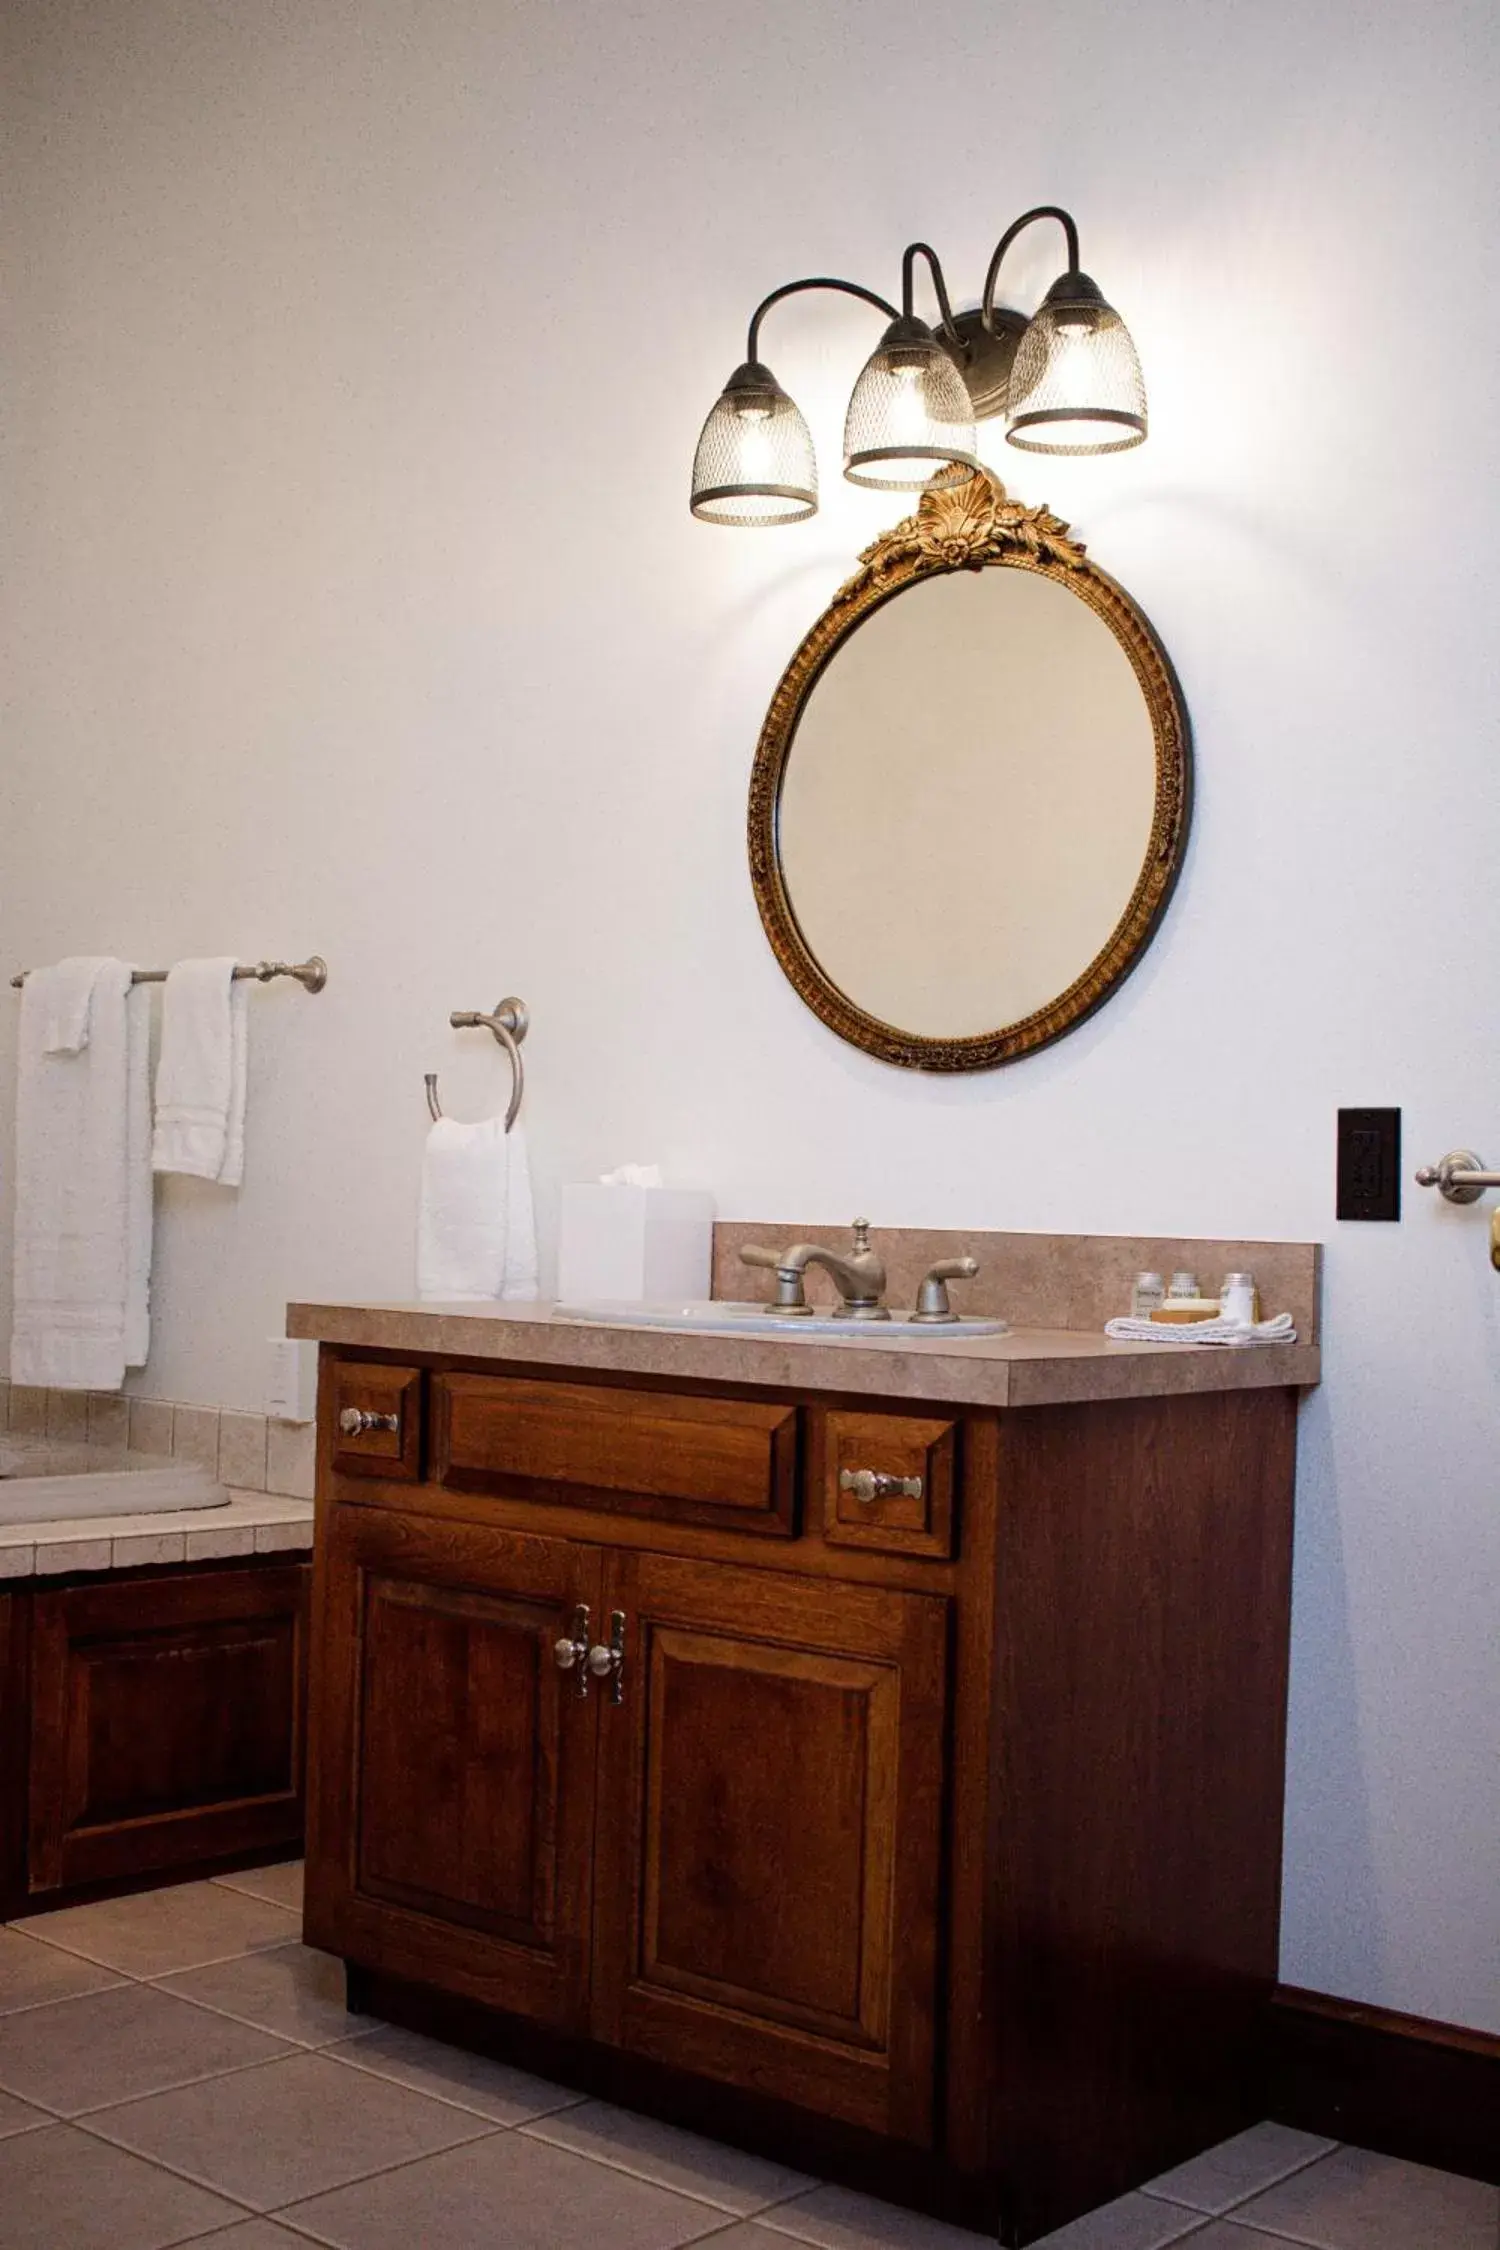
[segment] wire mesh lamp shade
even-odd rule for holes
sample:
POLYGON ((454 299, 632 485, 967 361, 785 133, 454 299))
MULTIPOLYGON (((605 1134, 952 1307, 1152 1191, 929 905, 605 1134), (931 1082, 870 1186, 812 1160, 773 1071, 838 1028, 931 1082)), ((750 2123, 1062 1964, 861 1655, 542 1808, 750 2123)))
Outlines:
POLYGON ((1057 454, 1105 454, 1140 445, 1147 433, 1147 402, 1139 360, 1127 327, 1084 275, 1074 274, 1055 284, 1022 337, 1011 369, 1007 409, 1007 441, 1023 450, 1057 454))
POLYGON ((850 399, 844 434, 845 475, 852 483, 876 489, 912 490, 939 489, 966 482, 978 468, 973 404, 958 368, 924 322, 908 316, 893 322, 862 371, 850 399))
POLYGON ((797 522, 814 514, 817 506, 816 464, 810 433, 798 408, 765 367, 750 361, 735 372, 703 426, 695 453, 690 508, 700 520, 741 527, 797 522))

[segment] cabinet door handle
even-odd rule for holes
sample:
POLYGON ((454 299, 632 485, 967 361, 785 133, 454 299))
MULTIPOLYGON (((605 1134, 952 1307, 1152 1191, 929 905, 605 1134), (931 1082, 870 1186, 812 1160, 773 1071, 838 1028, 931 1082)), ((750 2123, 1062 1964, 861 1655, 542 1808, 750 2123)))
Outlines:
POLYGON ((342 1434, 353 1437, 372 1430, 384 1430, 397 1433, 400 1427, 400 1418, 397 1412, 379 1412, 348 1406, 341 1411, 338 1418, 338 1426, 342 1434))
POLYGON ((864 1504, 895 1497, 908 1497, 920 1500, 923 1494, 923 1480, 921 1476, 904 1477, 868 1469, 845 1469, 840 1472, 839 1483, 841 1490, 852 1492, 858 1501, 864 1504))
POLYGON ((623 1699, 623 1670, 625 1658, 625 1612, 613 1610, 610 1619, 611 1631, 609 1645, 595 1644, 588 1650, 587 1659, 588 1670, 595 1677, 609 1680, 609 1701, 617 1706, 623 1699))
POLYGON ((576 1697, 587 1700, 590 1671, 590 1612, 587 1605, 579 1604, 572 1610, 571 1637, 566 1635, 555 1642, 553 1650, 554 1660, 559 1670, 574 1672, 576 1697))

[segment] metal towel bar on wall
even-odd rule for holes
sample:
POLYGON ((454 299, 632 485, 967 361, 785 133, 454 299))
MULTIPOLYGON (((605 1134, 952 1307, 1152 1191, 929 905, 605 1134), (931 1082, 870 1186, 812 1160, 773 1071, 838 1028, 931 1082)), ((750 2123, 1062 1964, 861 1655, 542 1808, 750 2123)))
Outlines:
MULTIPOLYGON (((1456 1205, 1469 1205, 1479 1200, 1486 1190, 1500 1188, 1500 1173, 1486 1169, 1481 1158, 1473 1150, 1462 1149, 1448 1152, 1436 1166, 1423 1166, 1415 1174, 1417 1185, 1437 1187, 1445 1199, 1456 1205)), ((1492 1216, 1490 1231, 1490 1258, 1493 1266, 1500 1272, 1500 1208, 1492 1216)))
MULTIPOLYGON (((295 979, 312 995, 322 991, 327 982, 328 968, 322 957, 315 955, 300 963, 266 961, 250 964, 237 964, 230 973, 234 981, 254 980, 264 982, 283 977, 295 979)), ((132 972, 132 984, 165 983, 169 972, 164 969, 137 969, 132 972)), ((24 985, 29 971, 23 971, 10 978, 11 986, 18 988, 24 985)))
MULTIPOLYGON (((513 1092, 505 1115, 505 1132, 510 1131, 520 1110, 524 1089, 524 1068, 519 1049, 529 1027, 529 1013, 524 1002, 513 996, 501 1001, 492 1012, 453 1011, 449 1020, 454 1028, 488 1028, 507 1054, 513 1069, 513 1092)), ((425 1074, 426 1099, 434 1123, 444 1116, 438 1098, 436 1072, 425 1074)))

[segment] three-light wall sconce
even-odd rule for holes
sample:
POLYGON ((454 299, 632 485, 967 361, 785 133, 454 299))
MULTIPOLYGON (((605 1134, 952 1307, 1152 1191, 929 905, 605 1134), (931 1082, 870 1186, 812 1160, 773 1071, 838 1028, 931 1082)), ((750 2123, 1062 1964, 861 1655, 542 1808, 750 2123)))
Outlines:
POLYGON ((941 264, 927 243, 911 243, 903 256, 901 310, 861 285, 828 276, 795 280, 769 293, 751 317, 745 362, 735 370, 702 429, 694 462, 691 509, 700 520, 738 526, 785 524, 809 518, 817 508, 817 463, 807 422, 759 356, 759 329, 768 310, 785 297, 811 290, 835 290, 861 299, 886 315, 889 324, 855 384, 844 424, 844 473, 851 482, 880 490, 930 490, 963 483, 979 469, 976 423, 1003 415, 1007 442, 1025 450, 1053 454, 1103 454, 1134 447, 1147 435, 1146 400, 1138 356, 1125 324, 1080 265, 1076 222, 1058 206, 1028 210, 1007 229, 991 257, 979 307, 953 314, 941 264), (1001 262, 1021 230, 1043 218, 1061 223, 1069 264, 1030 319, 993 301, 1001 262), (913 312, 916 260, 928 264, 941 317, 935 330, 913 312))

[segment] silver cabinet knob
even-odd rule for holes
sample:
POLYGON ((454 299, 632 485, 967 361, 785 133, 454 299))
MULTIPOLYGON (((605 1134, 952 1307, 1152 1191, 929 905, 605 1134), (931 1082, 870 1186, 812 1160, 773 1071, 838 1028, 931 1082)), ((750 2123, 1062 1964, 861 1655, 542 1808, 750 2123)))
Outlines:
POLYGON ((617 1610, 611 1612, 611 1632, 609 1644, 594 1644, 587 1652, 588 1671, 595 1677, 609 1680, 609 1701, 617 1706, 623 1699, 623 1669, 625 1657, 625 1613, 617 1610))
POLYGON ((922 1476, 904 1477, 868 1469, 846 1470, 840 1471, 839 1484, 841 1490, 850 1491, 862 1505, 894 1497, 908 1497, 920 1500, 924 1489, 922 1476))
POLYGON ((570 1633, 559 1638, 553 1645, 554 1662, 560 1671, 575 1673, 577 1695, 581 1699, 587 1699, 590 1663, 590 1613, 587 1605, 579 1604, 573 1610, 570 1633))
POLYGON ((372 1430, 382 1430, 398 1433, 400 1426, 400 1416, 394 1412, 384 1413, 348 1406, 341 1411, 338 1418, 338 1428, 345 1436, 356 1436, 372 1430))

